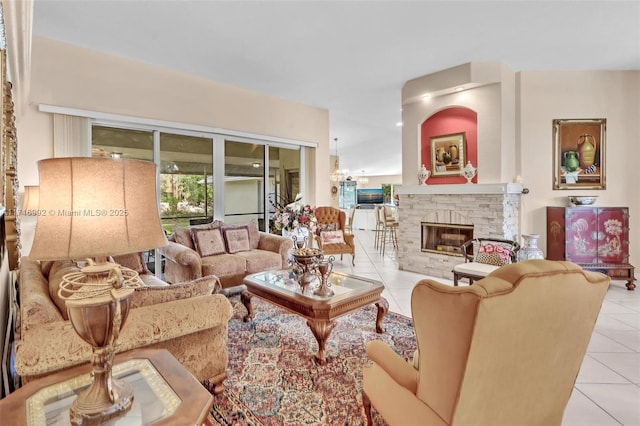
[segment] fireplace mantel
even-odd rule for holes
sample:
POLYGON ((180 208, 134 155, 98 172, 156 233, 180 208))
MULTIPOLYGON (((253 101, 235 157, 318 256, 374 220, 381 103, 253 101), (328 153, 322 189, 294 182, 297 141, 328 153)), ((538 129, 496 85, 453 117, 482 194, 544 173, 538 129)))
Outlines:
POLYGON ((432 185, 403 185, 394 188, 394 192, 400 195, 419 194, 518 194, 522 193, 523 185, 519 183, 497 183, 493 184, 454 184, 432 185))

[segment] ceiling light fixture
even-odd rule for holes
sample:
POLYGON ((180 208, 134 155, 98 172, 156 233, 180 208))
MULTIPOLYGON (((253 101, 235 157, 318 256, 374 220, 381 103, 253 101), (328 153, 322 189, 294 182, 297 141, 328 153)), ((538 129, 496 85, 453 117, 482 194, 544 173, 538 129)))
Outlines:
POLYGON ((365 172, 366 171, 362 170, 362 175, 357 179, 357 183, 361 185, 365 185, 368 184, 369 180, 364 174, 365 172))
POLYGON ((253 168, 260 168, 261 164, 260 162, 253 162, 252 165, 253 168))
POLYGON ((344 180, 345 179, 345 175, 339 168, 338 144, 338 139, 334 137, 335 145, 335 157, 334 170, 330 175, 330 180, 333 182, 339 182, 344 180))
POLYGON ((403 122, 398 122, 397 121, 396 126, 401 127, 403 126, 403 122))

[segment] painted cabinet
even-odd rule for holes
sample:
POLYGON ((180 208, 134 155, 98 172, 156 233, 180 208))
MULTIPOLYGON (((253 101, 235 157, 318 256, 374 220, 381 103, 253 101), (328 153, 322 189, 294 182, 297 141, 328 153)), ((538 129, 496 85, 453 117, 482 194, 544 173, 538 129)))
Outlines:
POLYGON ((604 207, 582 206, 580 207, 547 207, 547 258, 553 260, 567 260, 581 265, 584 269, 600 271, 609 275, 614 278, 627 280, 627 288, 632 291, 635 287, 634 267, 629 264, 629 211, 627 207, 604 207))

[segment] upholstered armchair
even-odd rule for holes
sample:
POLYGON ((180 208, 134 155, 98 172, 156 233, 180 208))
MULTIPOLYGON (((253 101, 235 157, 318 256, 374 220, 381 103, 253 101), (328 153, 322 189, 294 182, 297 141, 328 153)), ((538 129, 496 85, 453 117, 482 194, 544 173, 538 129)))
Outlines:
POLYGON ((368 342, 366 350, 372 364, 363 368, 363 401, 370 424, 372 404, 389 425, 472 425, 476 426, 531 425, 560 425, 609 283, 609 278, 603 274, 585 271, 573 263, 547 260, 528 260, 499 268, 472 286, 454 287, 427 279, 421 280, 413 289, 411 303, 418 350, 413 363, 407 362, 381 341, 368 342))
POLYGON ((345 212, 335 207, 317 207, 314 212, 315 217, 317 221, 317 232, 314 237, 317 245, 323 252, 324 255, 335 255, 340 254, 341 261, 344 254, 350 254, 352 257, 352 265, 355 265, 355 251, 354 234, 345 232, 346 216, 345 212))

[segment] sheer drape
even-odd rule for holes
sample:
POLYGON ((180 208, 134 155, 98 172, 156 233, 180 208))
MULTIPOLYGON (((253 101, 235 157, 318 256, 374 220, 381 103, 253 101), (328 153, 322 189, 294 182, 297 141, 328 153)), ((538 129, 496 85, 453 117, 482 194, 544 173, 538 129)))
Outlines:
POLYGON ((82 117, 58 114, 53 114, 54 118, 54 157, 91 157, 90 125, 89 119, 82 117))

